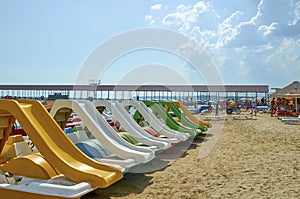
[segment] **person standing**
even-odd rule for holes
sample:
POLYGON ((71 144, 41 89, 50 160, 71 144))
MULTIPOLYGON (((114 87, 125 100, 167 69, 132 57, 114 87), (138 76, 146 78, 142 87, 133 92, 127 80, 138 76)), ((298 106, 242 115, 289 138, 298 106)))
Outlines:
POLYGON ((251 106, 251 113, 249 114, 253 114, 254 112, 255 116, 256 116, 256 114, 257 110, 256 112, 257 104, 255 100, 253 100, 251 106))
POLYGON ((273 117, 273 116, 276 112, 276 105, 275 98, 273 98, 271 102, 271 117, 273 117))
POLYGON ((219 110, 219 100, 217 100, 215 110, 215 115, 218 116, 219 110))

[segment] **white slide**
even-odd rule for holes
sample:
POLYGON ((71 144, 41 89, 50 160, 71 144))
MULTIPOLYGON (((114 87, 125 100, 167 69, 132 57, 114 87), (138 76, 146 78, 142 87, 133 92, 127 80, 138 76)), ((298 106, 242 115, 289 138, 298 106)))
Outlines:
MULTIPOLYGON (((115 131, 105 120, 99 112, 91 102, 87 100, 56 100, 51 110, 50 114, 54 117, 59 110, 67 108, 73 110, 81 119, 85 125, 96 139, 102 145, 107 149, 113 154, 96 160, 102 163, 106 163, 112 165, 118 165, 126 169, 128 169, 138 164, 142 163, 146 163, 155 158, 155 153, 153 150, 135 146, 131 144, 126 141, 121 137, 115 131)), ((84 142, 91 146, 96 146, 94 141, 90 141, 84 140, 84 142)))
POLYGON ((126 101, 122 101, 123 106, 132 106, 137 110, 139 111, 141 115, 142 115, 152 128, 160 134, 165 136, 169 138, 175 138, 179 140, 180 141, 186 141, 189 137, 189 135, 188 134, 179 132, 171 129, 167 127, 166 126, 163 122, 156 117, 153 113, 143 102, 139 101, 129 100, 124 100, 126 101))
POLYGON ((144 144, 151 146, 156 146, 158 150, 163 150, 168 148, 171 147, 171 143, 177 142, 175 140, 159 138, 153 136, 148 133, 139 126, 129 114, 121 103, 117 101, 99 100, 94 100, 93 102, 96 107, 100 106, 104 106, 105 107, 111 111, 114 119, 118 121, 125 130, 125 131, 131 135, 138 141, 144 144))

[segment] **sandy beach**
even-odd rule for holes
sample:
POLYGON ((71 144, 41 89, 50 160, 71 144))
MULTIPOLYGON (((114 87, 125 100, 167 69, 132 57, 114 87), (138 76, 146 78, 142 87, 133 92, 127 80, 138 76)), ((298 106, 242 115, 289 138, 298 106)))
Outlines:
MULTIPOLYGON (((226 121, 212 121, 213 127, 209 129, 206 134, 199 138, 195 138, 184 154, 173 160, 165 161, 163 153, 158 155, 161 159, 152 162, 147 166, 150 168, 155 168, 156 164, 166 165, 158 170, 144 173, 129 173, 125 175, 124 179, 105 189, 99 189, 83 197, 84 199, 101 198, 123 199, 134 198, 217 198, 300 198, 300 125, 287 125, 283 123, 275 117, 272 117, 268 114, 259 113, 251 120, 242 119, 238 120, 233 120, 231 115, 226 115, 226 121)), ((202 114, 198 117, 203 118, 202 114)))

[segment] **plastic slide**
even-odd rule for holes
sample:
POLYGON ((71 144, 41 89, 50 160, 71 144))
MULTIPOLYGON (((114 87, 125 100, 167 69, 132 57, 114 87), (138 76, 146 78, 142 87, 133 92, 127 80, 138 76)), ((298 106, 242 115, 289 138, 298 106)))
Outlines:
POLYGON ((177 107, 181 109, 181 110, 187 117, 189 119, 194 123, 198 125, 201 125, 209 127, 213 126, 211 124, 211 123, 199 120, 188 110, 186 106, 184 106, 181 102, 177 101, 173 101, 171 102, 177 106, 177 107))
POLYGON ((197 129, 193 129, 189 127, 184 126, 177 123, 165 110, 162 105, 156 102, 150 101, 142 101, 146 104, 145 105, 149 106, 153 108, 153 112, 157 113, 165 122, 167 126, 174 130, 181 132, 190 134, 190 136, 197 136, 200 132, 201 134, 201 130, 197 129))
POLYGON ((126 101, 122 101, 122 104, 125 106, 132 106, 142 115, 152 128, 158 132, 160 134, 165 136, 169 138, 175 138, 179 140, 180 141, 185 141, 189 138, 188 134, 179 132, 171 129, 165 126, 165 124, 163 124, 161 120, 160 120, 153 114, 151 110, 149 110, 147 106, 141 101, 138 101, 128 100, 126 101))
MULTIPOLYGON (((57 171, 80 186, 84 183, 84 187, 89 183, 90 189, 105 188, 123 178, 123 173, 117 169, 97 162, 89 158, 83 153, 71 142, 46 109, 39 101, 31 100, 0 100, 0 115, 3 122, 6 118, 6 123, 0 124, 1 132, 7 132, 8 128, 13 124, 16 118, 25 131, 30 137, 42 156, 41 157, 57 171)), ((25 192, 29 192, 37 187, 45 191, 51 187, 55 190, 53 192, 49 191, 50 196, 55 193, 65 194, 67 191, 58 186, 53 186, 46 183, 41 183, 38 187, 37 183, 33 183, 32 188, 27 184, 25 188, 17 185, 0 185, 1 192, 14 193, 10 190, 16 190, 25 192)), ((29 161, 34 162, 33 157, 22 158, 25 160, 16 158, 12 161, 18 163, 19 167, 29 161)), ((26 170, 33 170, 32 168, 24 167, 24 171, 26 174, 26 170)), ((15 196, 11 195, 12 196, 7 198, 12 198, 15 196)))
POLYGON ((186 117, 185 117, 184 113, 182 113, 176 105, 171 102, 167 101, 160 101, 158 102, 165 106, 166 106, 172 110, 176 116, 180 121, 182 124, 191 128, 199 129, 203 132, 207 131, 207 127, 205 126, 200 125, 196 124, 191 121, 186 117))
POLYGON ((56 170, 38 153, 34 153, 30 148, 21 135, 13 135, 8 137, 2 150, 0 156, 1 163, 0 166, 0 188, 1 198, 32 198, 36 199, 41 198, 56 198, 54 199, 63 198, 79 198, 83 195, 94 190, 91 187, 89 183, 85 182, 79 183, 75 183, 65 177, 56 170))
POLYGON ((170 147, 173 140, 171 140, 159 138, 152 136, 143 130, 133 119, 120 102, 116 101, 112 102, 113 101, 101 100, 94 100, 93 102, 95 106, 96 107, 103 106, 110 110, 112 114, 114 119, 118 121, 125 130, 125 131, 131 135, 138 141, 149 146, 155 146, 158 150, 162 150, 166 149, 170 147))
MULTIPOLYGON (((96 139, 97 140, 88 140, 85 138, 83 139, 79 137, 78 140, 83 142, 74 142, 82 149, 87 149, 84 151, 88 152, 95 151, 95 149, 102 150, 101 148, 106 148, 109 152, 106 157, 95 157, 96 160, 103 163, 114 165, 118 165, 122 167, 126 170, 141 163, 146 163, 155 158, 155 154, 153 150, 149 149, 140 148, 130 144, 120 137, 115 131, 102 116, 99 112, 91 102, 87 100, 56 100, 50 112, 55 120, 68 120, 68 115, 64 114, 66 112, 70 112, 74 111, 80 117, 84 124, 89 130, 96 139)), ((76 134, 79 136, 81 135, 77 133, 86 133, 83 131, 79 131, 68 135, 76 134)), ((97 154, 97 151, 93 153, 90 153, 89 157, 93 157, 93 154, 97 154)), ((66 122, 60 122, 63 124, 66 122)), ((61 128, 65 128, 62 125, 61 128)))

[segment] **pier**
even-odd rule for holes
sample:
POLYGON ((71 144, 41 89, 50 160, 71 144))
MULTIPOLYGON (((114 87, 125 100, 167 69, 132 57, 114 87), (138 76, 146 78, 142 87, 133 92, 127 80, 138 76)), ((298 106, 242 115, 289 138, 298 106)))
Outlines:
POLYGON ((0 94, 1 98, 17 98, 40 99, 53 99, 57 98, 80 99, 126 99, 169 100, 192 101, 198 101, 226 99, 233 99, 237 100, 243 98, 264 98, 268 99, 269 87, 268 85, 103 85, 92 84, 88 85, 0 85, 0 94))

